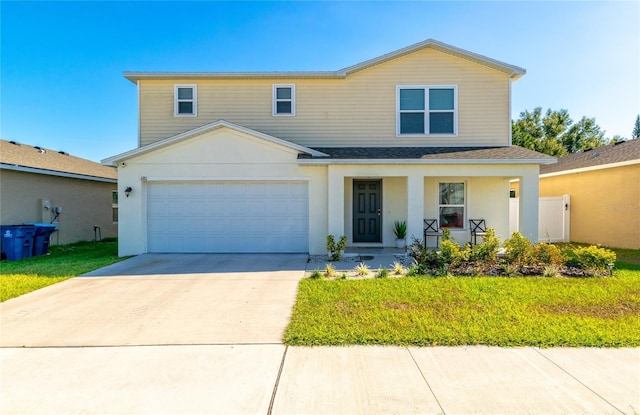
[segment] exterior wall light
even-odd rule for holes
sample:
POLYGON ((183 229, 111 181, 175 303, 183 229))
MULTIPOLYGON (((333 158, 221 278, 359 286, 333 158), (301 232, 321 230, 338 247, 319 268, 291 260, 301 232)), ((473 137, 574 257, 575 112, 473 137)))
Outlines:
POLYGON ((132 191, 132 187, 130 186, 129 186, 125 188, 124 192, 126 197, 130 197, 129 196, 132 191))

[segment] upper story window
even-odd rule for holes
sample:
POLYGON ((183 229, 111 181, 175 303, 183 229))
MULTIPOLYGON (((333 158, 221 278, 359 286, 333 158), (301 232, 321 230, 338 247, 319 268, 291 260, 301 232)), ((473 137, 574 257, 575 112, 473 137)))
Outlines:
POLYGON ((174 85, 174 116, 180 116, 193 117, 197 116, 197 89, 196 85, 174 85))
POLYGON ((419 86, 397 86, 397 135, 457 135, 457 86, 427 86, 421 85, 419 86))
POLYGON ((275 84, 273 87, 273 109, 272 116, 295 116, 295 84, 275 84))

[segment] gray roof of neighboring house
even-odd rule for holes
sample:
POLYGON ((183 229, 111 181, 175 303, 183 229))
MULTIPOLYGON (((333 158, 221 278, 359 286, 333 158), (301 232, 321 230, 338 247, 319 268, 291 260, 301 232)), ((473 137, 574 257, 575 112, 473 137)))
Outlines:
POLYGON ((81 176, 89 180, 94 179, 99 179, 116 182, 117 178, 117 170, 86 159, 73 156, 66 153, 20 143, 14 141, 0 140, 0 167, 15 170, 30 171, 35 173, 50 174, 54 175, 81 176))
POLYGON ((629 161, 640 161, 640 139, 634 139, 604 146, 590 150, 572 154, 559 158, 556 164, 541 166, 540 173, 545 174, 578 169, 602 166, 629 161))
POLYGON ((508 146, 504 147, 338 147, 332 148, 320 147, 313 147, 314 150, 330 155, 327 157, 315 157, 305 154, 299 154, 298 159, 308 159, 321 161, 326 160, 418 160, 448 161, 459 160, 484 162, 489 161, 508 161, 523 162, 527 161, 541 163, 552 163, 556 160, 553 157, 517 146, 508 146))
POLYGON ((124 77, 133 82, 144 79, 226 79, 255 78, 259 79, 282 78, 343 78, 351 74, 422 49, 428 48, 479 64, 507 74, 514 80, 523 76, 527 71, 523 68, 509 64, 472 52, 432 39, 428 39, 412 45, 336 71, 309 71, 287 72, 125 72, 124 77))

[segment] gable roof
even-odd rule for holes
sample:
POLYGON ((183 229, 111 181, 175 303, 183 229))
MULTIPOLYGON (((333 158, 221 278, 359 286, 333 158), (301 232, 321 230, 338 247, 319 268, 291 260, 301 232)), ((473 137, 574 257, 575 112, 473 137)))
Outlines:
POLYGON ((102 164, 111 166, 115 166, 120 161, 151 152, 156 150, 191 138, 221 128, 228 128, 235 131, 241 132, 277 145, 316 157, 323 157, 327 154, 284 140, 223 120, 219 120, 159 141, 102 160, 102 164))
POLYGON ((14 141, 0 140, 0 168, 19 171, 90 180, 111 182, 115 183, 117 179, 117 170, 89 160, 73 156, 66 153, 31 145, 18 143, 14 141))
POLYGON ((259 79, 298 78, 345 78, 351 74, 383 63, 402 56, 427 48, 431 49, 482 65, 507 74, 511 79, 516 80, 525 74, 526 70, 520 67, 506 63, 432 39, 423 41, 369 60, 335 71, 309 71, 287 72, 125 72, 123 76, 135 84, 138 80, 151 79, 236 79, 248 78, 259 79))
POLYGON ((559 158, 557 163, 552 165, 541 166, 540 173, 542 175, 579 170, 594 170, 613 167, 628 164, 633 164, 640 163, 640 139, 635 139, 624 141, 600 147, 590 150, 572 154, 559 158))
POLYGON ((325 148, 313 148, 329 156, 320 159, 305 155, 299 155, 299 161, 303 164, 356 164, 360 163, 375 164, 460 164, 472 163, 493 164, 540 164, 553 163, 557 160, 550 156, 517 146, 510 146, 506 147, 347 147, 325 148))

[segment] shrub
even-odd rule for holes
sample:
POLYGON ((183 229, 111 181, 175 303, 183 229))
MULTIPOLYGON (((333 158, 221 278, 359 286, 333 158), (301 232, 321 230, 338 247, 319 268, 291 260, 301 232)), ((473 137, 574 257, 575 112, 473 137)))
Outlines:
POLYGON ((554 266, 558 266, 563 264, 565 262, 565 258, 560 249, 556 246, 551 244, 545 243, 540 243, 533 247, 532 254, 536 262, 542 264, 554 266))
POLYGON ((392 264, 392 268, 394 272, 395 275, 400 275, 404 274, 406 270, 405 267, 399 262, 397 261, 392 264))
POLYGON ((310 277, 312 279, 322 279, 323 277, 322 273, 317 269, 313 271, 310 277))
POLYGON ((579 265, 584 268, 594 271, 606 271, 608 268, 608 264, 614 264, 616 260, 616 255, 613 251, 593 245, 588 247, 579 247, 572 250, 573 254, 579 265))
POLYGON ((482 243, 476 245, 471 248, 470 259, 486 263, 495 263, 497 260, 497 255, 500 245, 500 240, 495 235, 495 230, 487 227, 486 234, 483 239, 482 243))
POLYGON ((502 267, 502 271, 503 275, 510 277, 521 275, 519 273, 519 266, 515 265, 516 264, 505 263, 502 267))
POLYGON ((518 232, 514 232, 511 237, 511 238, 504 242, 505 250, 505 260, 510 264, 514 264, 520 266, 530 265, 534 262, 533 253, 533 248, 530 241, 518 232))
POLYGON ((425 269, 428 268, 437 268, 440 264, 440 259, 437 252, 435 250, 431 250, 425 247, 419 239, 413 238, 411 243, 408 248, 408 255, 420 266, 425 269))
POLYGON ((368 275, 370 271, 369 267, 365 264, 364 263, 360 263, 357 267, 356 265, 355 271, 358 276, 364 276, 368 275))
POLYGON ((326 247, 329 254, 329 259, 332 261, 339 261, 341 258, 342 252, 345 248, 347 243, 347 239, 344 235, 340 237, 338 243, 335 242, 335 237, 332 235, 327 235, 326 242, 326 247))
POLYGON ((545 265, 543 272, 543 276, 548 277, 555 277, 559 276, 559 271, 557 267, 553 265, 547 265, 546 267, 545 265))
POLYGON ((406 276, 410 277, 414 277, 423 274, 423 272, 421 272, 419 265, 416 263, 415 263, 407 269, 406 276))
POLYGON ((335 269, 331 264, 327 264, 325 269, 325 273, 326 277, 331 278, 335 277, 337 274, 335 269))
POLYGON ((388 277, 389 271, 385 268, 380 268, 377 273, 376 276, 378 278, 384 278, 388 277))
POLYGON ((456 243, 449 239, 442 241, 440 245, 440 250, 439 261, 442 265, 447 264, 453 267, 457 266, 463 263, 469 259, 470 250, 468 247, 462 248, 456 243))

